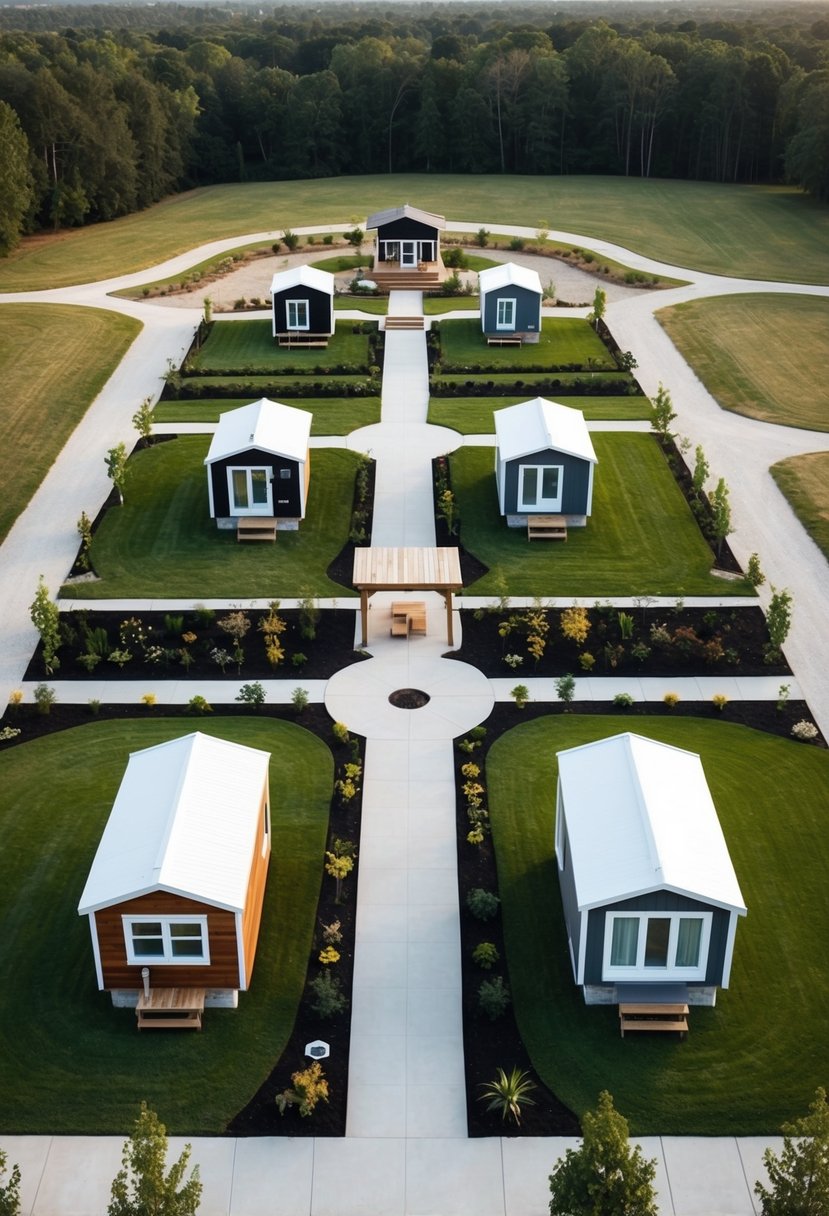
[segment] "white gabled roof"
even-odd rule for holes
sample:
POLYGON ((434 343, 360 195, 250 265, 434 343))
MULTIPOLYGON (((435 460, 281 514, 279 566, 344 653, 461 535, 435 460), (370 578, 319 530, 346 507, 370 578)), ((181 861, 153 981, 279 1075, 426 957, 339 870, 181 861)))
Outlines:
POLYGON ((746 909, 698 754, 629 733, 559 752, 557 756, 578 906, 582 911, 662 888, 745 914, 746 909))
POLYGON ((335 280, 334 276, 330 273, 308 265, 300 265, 274 274, 271 285, 271 295, 297 285, 302 285, 325 293, 333 297, 335 280))
POLYGON ((254 850, 258 845, 258 826, 262 792, 268 772, 269 753, 196 732, 131 754, 78 906, 80 915, 161 889, 233 911, 243 910, 254 850))
POLYGON ((540 297, 542 293, 542 286, 538 272, 511 262, 502 264, 485 269, 479 272, 479 292, 482 297, 494 290, 508 286, 518 286, 537 293, 540 297))
POLYGON ((536 399, 497 410, 494 415, 497 451, 500 461, 508 461, 543 450, 550 449, 581 458, 596 465, 597 459, 583 414, 580 410, 541 398, 536 399))
POLYGON ((205 460, 205 465, 256 448, 275 455, 302 462, 306 461, 312 418, 309 412, 264 398, 257 401, 222 414, 205 460))
POLYGON ((445 217, 416 208, 408 204, 379 211, 369 216, 367 220, 367 229, 375 229, 402 218, 411 218, 432 227, 439 229, 445 229, 446 225, 445 217))

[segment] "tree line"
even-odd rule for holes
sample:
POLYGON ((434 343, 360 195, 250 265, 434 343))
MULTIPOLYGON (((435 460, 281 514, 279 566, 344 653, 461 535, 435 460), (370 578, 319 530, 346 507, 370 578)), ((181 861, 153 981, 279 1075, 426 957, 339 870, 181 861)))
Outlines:
POLYGON ((546 6, 494 8, 401 7, 399 14, 352 5, 328 6, 309 14, 296 7, 236 13, 161 5, 142 9, 100 6, 0 10, 0 250, 12 248, 20 234, 111 219, 141 209, 175 191, 218 182, 271 180, 389 172, 639 175, 746 183, 792 181, 822 200, 829 196, 829 22, 807 9, 760 10, 750 18, 697 20, 681 13, 662 22, 640 9, 611 20, 556 15, 546 6))

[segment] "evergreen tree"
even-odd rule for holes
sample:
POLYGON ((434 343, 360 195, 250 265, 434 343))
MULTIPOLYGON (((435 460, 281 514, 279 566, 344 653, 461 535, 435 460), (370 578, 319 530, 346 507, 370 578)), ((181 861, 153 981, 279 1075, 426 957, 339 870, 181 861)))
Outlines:
POLYGON ((0 101, 0 255, 7 255, 19 242, 24 220, 33 202, 33 181, 29 165, 29 145, 15 111, 5 101, 0 101))

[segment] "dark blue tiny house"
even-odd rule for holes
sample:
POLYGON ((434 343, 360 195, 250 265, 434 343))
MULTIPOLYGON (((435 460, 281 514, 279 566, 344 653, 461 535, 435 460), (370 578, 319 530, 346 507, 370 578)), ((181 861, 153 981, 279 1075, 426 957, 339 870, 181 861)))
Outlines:
POLYGON ((239 521, 259 518, 274 520, 301 520, 305 515, 310 473, 309 439, 312 420, 312 413, 266 399, 223 413, 204 462, 207 469, 210 514, 220 528, 240 527, 239 521))
POLYGON ((421 266, 434 268, 441 265, 439 235, 446 225, 445 217, 405 205, 384 210, 367 217, 367 229, 376 229, 375 271, 385 265, 413 270, 421 266))
POLYGON ((271 286, 273 336, 281 343, 291 342, 298 344, 312 339, 325 340, 334 333, 334 276, 321 270, 303 265, 273 275, 271 286))
POLYGON ((698 754, 628 733, 559 752, 555 836, 558 874, 573 975, 588 1004, 621 1003, 646 987, 652 1002, 681 1000, 684 1004, 715 1005, 717 987, 728 988, 738 918, 747 912, 698 754))
POLYGON ((540 398, 495 411, 496 452, 495 465, 499 510, 510 526, 525 526, 528 516, 551 515, 564 517, 567 526, 584 526, 592 509, 593 477, 597 460, 583 414, 579 410, 540 398))
POLYGON ((479 274, 480 307, 482 331, 490 342, 512 338, 527 343, 538 343, 541 330, 542 288, 538 272, 509 262, 483 270, 479 274))

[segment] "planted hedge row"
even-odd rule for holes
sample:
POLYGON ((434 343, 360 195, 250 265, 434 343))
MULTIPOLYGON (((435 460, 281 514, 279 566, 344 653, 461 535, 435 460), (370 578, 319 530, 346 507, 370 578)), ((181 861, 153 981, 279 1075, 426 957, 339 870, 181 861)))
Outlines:
POLYGON ((583 379, 579 377, 565 379, 555 376, 534 376, 511 379, 466 379, 438 376, 431 379, 430 388, 432 395, 442 397, 463 397, 467 396, 484 397, 514 396, 528 389, 539 395, 554 395, 566 390, 567 396, 643 396, 638 384, 628 377, 621 378, 583 379))

